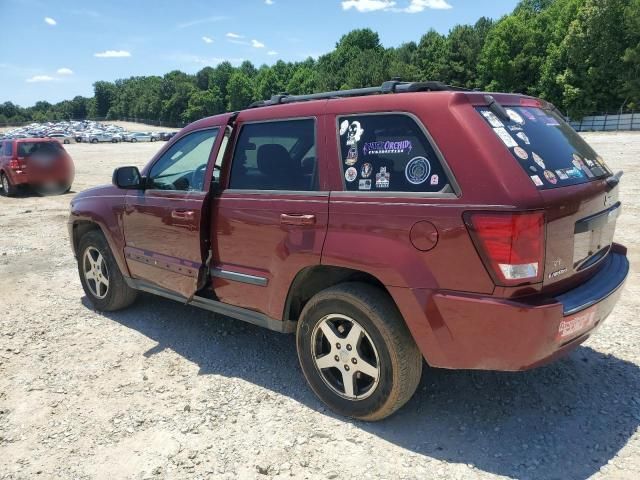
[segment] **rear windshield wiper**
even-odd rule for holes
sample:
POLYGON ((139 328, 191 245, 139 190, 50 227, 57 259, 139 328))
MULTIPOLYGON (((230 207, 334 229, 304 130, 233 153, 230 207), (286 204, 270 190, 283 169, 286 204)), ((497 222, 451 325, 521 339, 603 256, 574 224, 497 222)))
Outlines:
POLYGON ((511 121, 511 119, 505 108, 498 102, 497 102, 493 96, 489 95, 485 95, 484 98, 490 110, 500 118, 506 121, 511 121))

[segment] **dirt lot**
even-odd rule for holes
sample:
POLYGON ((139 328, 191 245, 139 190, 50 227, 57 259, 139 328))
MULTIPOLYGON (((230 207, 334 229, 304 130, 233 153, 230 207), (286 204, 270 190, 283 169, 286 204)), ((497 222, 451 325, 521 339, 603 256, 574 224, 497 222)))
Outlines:
MULTIPOLYGON (((39 478, 276 478, 529 478, 533 479, 640 478, 640 309, 640 243, 640 134, 591 134, 588 139, 616 170, 625 169, 621 193, 626 208, 619 222, 617 240, 628 245, 634 267, 620 304, 598 334, 566 359, 539 370, 517 374, 426 370, 417 394, 399 413, 382 423, 368 424, 337 417, 323 407, 306 385, 298 366, 293 338, 268 331, 159 298, 144 295, 132 309, 114 314, 95 313, 84 298, 67 239, 66 220, 71 194, 53 198, 0 198, 0 479, 39 478)), ((69 145, 78 169, 74 191, 110 181, 112 169, 121 164, 143 165, 162 144, 69 145)))

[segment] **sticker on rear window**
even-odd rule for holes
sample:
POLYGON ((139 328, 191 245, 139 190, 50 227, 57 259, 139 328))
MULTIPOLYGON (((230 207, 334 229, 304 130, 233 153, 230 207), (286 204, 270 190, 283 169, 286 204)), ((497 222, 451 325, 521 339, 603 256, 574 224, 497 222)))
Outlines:
POLYGON ((529 156, 527 152, 522 148, 518 146, 514 148, 514 152, 520 159, 524 160, 528 160, 529 156))
POLYGON ((540 168, 544 169, 547 167, 546 166, 543 160, 537 153, 533 152, 532 151, 532 156, 534 161, 540 168))
POLYGON ((505 128, 494 128, 495 133, 496 133, 506 146, 509 148, 517 147, 518 145, 514 138, 509 134, 505 128))
POLYGON ((507 113, 512 121, 521 125, 525 123, 525 122, 521 115, 514 110, 512 109, 506 109, 507 113))
POLYGON ((431 167, 429 161, 424 157, 415 157, 408 163, 405 169, 405 174, 406 178, 410 183, 415 185, 419 185, 425 182, 429 176, 431 171, 431 167))
POLYGON ((541 186, 544 184, 538 175, 534 175, 530 177, 533 182, 536 186, 541 186))
POLYGON ((544 173, 544 175, 547 180, 550 183, 554 185, 558 182, 557 178, 555 174, 549 170, 545 170, 544 173))
POLYGON ((485 117, 492 127, 496 128, 500 128, 505 126, 504 125, 500 120, 493 112, 489 111, 482 111, 482 115, 485 117))
POLYGON ((345 178, 348 182, 352 182, 356 180, 358 174, 356 168, 352 167, 350 167, 346 170, 345 174, 345 178))

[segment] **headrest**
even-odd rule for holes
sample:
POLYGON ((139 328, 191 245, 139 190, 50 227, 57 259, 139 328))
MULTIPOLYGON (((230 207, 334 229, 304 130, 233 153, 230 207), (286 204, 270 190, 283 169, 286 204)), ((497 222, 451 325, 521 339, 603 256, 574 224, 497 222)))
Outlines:
POLYGON ((300 169, 300 165, 295 162, 290 156, 286 148, 278 144, 267 144, 259 147, 257 153, 257 164, 258 168, 262 174, 270 176, 295 173, 300 169))

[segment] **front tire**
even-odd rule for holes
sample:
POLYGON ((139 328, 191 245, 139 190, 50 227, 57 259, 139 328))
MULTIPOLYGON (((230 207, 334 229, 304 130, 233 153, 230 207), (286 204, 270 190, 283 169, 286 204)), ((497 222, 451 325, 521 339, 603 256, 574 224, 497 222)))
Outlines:
POLYGON ((136 138, 132 138, 131 141, 132 143, 136 143, 138 140, 136 138))
POLYGON ((131 305, 137 297, 137 291, 128 286, 119 269, 105 238, 101 232, 93 230, 87 233, 80 239, 78 250, 78 268, 82 286, 87 297, 98 311, 114 311, 123 309, 131 305))
POLYGON ((386 418, 405 404, 413 395, 420 380, 422 369, 422 356, 393 301, 381 290, 370 285, 358 283, 347 283, 324 290, 316 295, 306 304, 299 319, 297 331, 297 349, 301 368, 309 384, 318 397, 330 408, 339 414, 367 421, 376 421, 386 418))
POLYGON ((93 139, 92 138, 91 143, 94 144, 98 143, 98 140, 97 139, 93 139))

